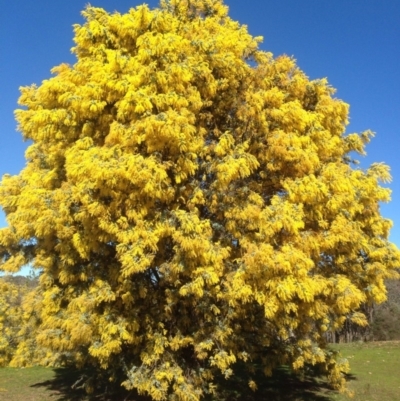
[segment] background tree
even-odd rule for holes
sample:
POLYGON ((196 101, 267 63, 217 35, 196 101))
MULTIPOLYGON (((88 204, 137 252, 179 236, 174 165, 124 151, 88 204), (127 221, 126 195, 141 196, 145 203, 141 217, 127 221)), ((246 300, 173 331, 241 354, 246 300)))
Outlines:
MULTIPOLYGON (((4 276, 0 278, 0 366, 14 365, 23 366, 29 364, 44 364, 46 352, 38 347, 33 334, 38 326, 36 319, 31 320, 36 313, 35 308, 41 304, 41 298, 38 290, 36 293, 37 281, 34 277, 10 276, 4 276), (18 355, 23 355, 22 360, 18 355)), ((49 349, 47 353, 48 358, 53 355, 49 349)))
POLYGON ((366 317, 359 311, 360 304, 385 301, 385 278, 397 278, 399 251, 387 240, 391 222, 380 215, 379 202, 389 201, 390 191, 378 183, 391 179, 386 165, 376 163, 366 170, 353 167, 350 152, 363 153, 372 133, 344 135, 348 119, 348 105, 332 96, 334 91, 325 80, 310 81, 289 56, 276 57, 257 48, 261 38, 250 37, 245 26, 231 20, 221 0, 162 0, 158 10, 140 6, 123 15, 92 7, 85 9, 86 24, 75 26, 76 65, 60 65, 52 70, 55 76, 38 86, 23 87, 17 119, 24 138, 33 141, 26 153, 27 165, 18 176, 4 176, 0 188, 0 201, 10 226, 0 231, 2 270, 15 271, 28 262, 40 271, 41 296, 39 344, 73 360, 80 368, 95 366, 110 380, 150 395, 153 399, 194 400, 216 391, 215 380, 219 375, 230 377, 240 361, 249 367, 249 387, 256 389, 250 369, 260 365, 267 375, 277 366, 288 363, 296 372, 311 364, 323 367, 335 388, 343 388, 342 372, 348 365, 326 349, 325 332, 340 329, 347 319, 363 326, 366 317))
POLYGON ((7 366, 11 359, 15 350, 17 343, 17 334, 20 328, 20 294, 17 287, 11 283, 6 281, 2 278, 0 278, 0 366, 7 366))
POLYGON ((396 340, 400 340, 400 329, 399 325, 400 317, 400 281, 388 281, 386 284, 388 291, 387 301, 384 303, 373 307, 371 313, 370 326, 370 330, 369 334, 370 338, 376 341, 396 340))

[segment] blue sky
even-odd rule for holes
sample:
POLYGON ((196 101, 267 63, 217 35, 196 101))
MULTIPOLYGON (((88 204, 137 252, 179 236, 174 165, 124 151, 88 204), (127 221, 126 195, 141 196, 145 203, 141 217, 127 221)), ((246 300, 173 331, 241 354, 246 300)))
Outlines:
MULTIPOLYGON (((311 79, 327 77, 331 85, 338 89, 336 96, 350 104, 350 122, 347 132, 357 132, 370 129, 378 134, 367 149, 368 155, 361 160, 361 166, 366 167, 373 162, 385 162, 391 166, 393 181, 389 186, 393 191, 391 204, 382 205, 382 214, 395 222, 390 239, 400 247, 400 213, 397 205, 400 200, 400 94, 400 0, 301 0, 226 0, 232 18, 248 26, 251 34, 264 36, 264 42, 261 47, 277 56, 284 53, 295 57, 299 65, 311 79)), ((20 85, 38 84, 51 76, 50 68, 64 62, 73 64, 75 60, 69 49, 73 46, 72 24, 83 22, 80 12, 88 1, 82 0, 54 1, 46 0, 11 0, 3 3, 0 18, 0 48, 1 52, 0 75, 0 176, 6 173, 17 174, 25 166, 24 154, 27 144, 22 142, 21 135, 17 132, 13 112, 17 105, 20 85)), ((132 0, 92 0, 91 4, 109 11, 124 12, 144 2, 132 0)), ((150 0, 146 2, 152 8, 158 6, 158 0, 150 0)), ((6 225, 4 215, 0 210, 0 227, 6 225)))

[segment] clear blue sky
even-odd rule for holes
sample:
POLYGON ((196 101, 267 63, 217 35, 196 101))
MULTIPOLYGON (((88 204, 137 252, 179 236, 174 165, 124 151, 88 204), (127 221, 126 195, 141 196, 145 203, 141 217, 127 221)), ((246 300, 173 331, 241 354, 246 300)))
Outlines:
MULTIPOLYGON (((331 85, 337 88, 337 96, 351 105, 350 111, 351 123, 347 131, 357 132, 370 129, 378 134, 367 149, 368 156, 361 161, 364 168, 373 162, 385 162, 392 167, 393 182, 389 185, 393 191, 391 204, 381 206, 382 214, 395 222, 390 239, 400 247, 400 213, 397 205, 400 199, 400 0, 227 0, 232 18, 248 26, 251 34, 264 36, 263 50, 272 51, 276 56, 284 53, 295 57, 299 65, 311 79, 327 77, 331 85)), ((72 24, 83 22, 80 12, 88 1, 82 0, 54 1, 46 0, 9 0, 2 4, 0 18, 0 120, 0 176, 6 173, 17 174, 24 166, 24 153, 27 144, 22 142, 21 135, 16 130, 13 111, 17 106, 18 87, 34 83, 38 84, 51 76, 50 68, 63 62, 74 64, 75 60, 69 49, 73 46, 72 24)), ((109 11, 123 12, 144 2, 132 0, 92 0, 92 6, 102 7, 109 11)), ((150 7, 158 7, 158 0, 148 0, 150 7)), ((5 225, 4 215, 0 210, 0 227, 5 225)))

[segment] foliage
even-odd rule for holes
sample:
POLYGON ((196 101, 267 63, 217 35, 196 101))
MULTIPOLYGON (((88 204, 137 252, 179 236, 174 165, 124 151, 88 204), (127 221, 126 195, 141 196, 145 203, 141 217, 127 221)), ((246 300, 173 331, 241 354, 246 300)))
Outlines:
POLYGON ((327 342, 334 343, 365 341, 383 341, 400 340, 400 328, 399 324, 400 318, 400 282, 397 280, 387 280, 385 284, 387 291, 387 299, 384 303, 378 304, 362 304, 360 310, 366 315, 368 322, 368 326, 359 326, 352 322, 348 317, 342 327, 338 330, 326 333, 327 342))
POLYGON ((6 366, 10 361, 17 344, 17 334, 20 328, 21 316, 21 310, 20 306, 21 300, 21 294, 17 286, 0 278, 0 366, 6 366))
POLYGON ((0 366, 26 366, 39 364, 44 365, 50 365, 54 363, 57 358, 51 350, 46 350, 36 343, 35 334, 40 322, 40 312, 42 297, 37 281, 35 277, 11 276, 0 277, 0 366))
POLYGON ((21 331, 25 329, 24 309, 25 301, 30 298, 34 291, 35 285, 34 280, 19 276, 14 277, 7 275, 0 278, 0 366, 7 366, 13 358, 17 348, 22 339, 21 335, 21 331))
MULTIPOLYGON (((388 166, 374 163, 367 171, 352 166, 351 152, 363 153, 372 133, 344 135, 348 121, 348 105, 332 96, 334 91, 325 80, 310 81, 289 56, 275 57, 257 48, 261 39, 250 36, 245 27, 230 19, 221 0, 162 0, 158 9, 140 6, 123 15, 92 7, 85 9, 86 24, 75 26, 75 66, 63 64, 52 70, 55 76, 39 85, 22 88, 16 118, 24 138, 33 141, 26 153, 27 164, 18 176, 4 176, 0 188, 0 202, 10 226, 0 231, 0 249, 3 271, 15 272, 27 263, 40 270, 40 306, 36 341, 59 356, 74 360, 79 368, 98 367, 110 380, 158 400, 195 400, 218 391, 214 377, 232 377, 240 360, 249 367, 247 382, 254 391, 257 387, 252 370, 256 362, 268 376, 275 367, 286 364, 298 372, 310 365, 319 365, 335 388, 342 388, 347 362, 326 348, 325 332, 341 328, 346 319, 364 326, 367 318, 359 311, 360 304, 385 301, 385 278, 396 278, 400 252, 387 239, 392 222, 380 216, 379 203, 389 201, 390 191, 379 184, 390 179, 388 166)), ((88 379, 85 387, 90 391, 94 380, 88 379)))
POLYGON ((396 340, 400 340, 400 282, 398 281, 390 281, 386 283, 388 292, 387 301, 384 303, 374 307, 372 321, 370 325, 371 339, 381 341, 396 340))

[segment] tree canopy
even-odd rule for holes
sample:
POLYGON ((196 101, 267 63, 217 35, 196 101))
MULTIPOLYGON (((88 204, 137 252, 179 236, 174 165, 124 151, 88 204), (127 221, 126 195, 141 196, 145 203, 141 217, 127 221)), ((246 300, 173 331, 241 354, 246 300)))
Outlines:
MULTIPOLYGON (((340 329, 347 319, 361 325, 367 324, 359 305, 386 300, 385 279, 398 277, 399 251, 388 239, 391 222, 380 215, 379 203, 389 201, 390 191, 379 183, 391 180, 388 167, 378 162, 367 169, 358 168, 353 159, 354 152, 362 154, 373 133, 346 134, 349 105, 334 97, 334 90, 325 79, 310 80, 289 56, 276 56, 259 49, 260 37, 251 37, 246 27, 231 19, 222 0, 161 0, 159 8, 151 10, 144 4, 123 15, 88 6, 83 13, 86 23, 74 26, 76 64, 53 67, 54 76, 37 86, 23 87, 16 116, 21 134, 31 143, 26 152, 26 166, 17 176, 3 176, 0 188, 0 204, 6 214, 8 226, 0 231, 1 270, 14 273, 27 263, 40 272, 40 303, 36 343, 82 367, 93 366, 106 373, 109 379, 158 400, 196 400, 216 390, 215 377, 234 375, 237 364, 261 366, 267 376, 283 363, 298 372, 310 365, 320 365, 336 388, 342 388, 346 363, 326 348, 326 332, 340 329)), ((257 388, 249 369, 249 387, 257 388)))

